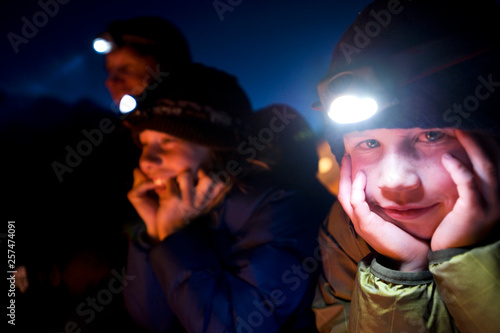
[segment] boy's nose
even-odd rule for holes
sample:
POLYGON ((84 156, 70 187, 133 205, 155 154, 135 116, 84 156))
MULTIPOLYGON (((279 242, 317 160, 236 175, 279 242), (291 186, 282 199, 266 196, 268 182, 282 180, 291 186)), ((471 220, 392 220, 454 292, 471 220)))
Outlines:
POLYGON ((113 94, 117 94, 117 92, 121 92, 125 89, 124 80, 116 79, 114 77, 108 76, 105 81, 105 85, 109 91, 113 94))
POLYGON ((161 157, 160 156, 159 148, 154 146, 143 147, 141 155, 139 159, 139 164, 140 168, 144 171, 149 170, 154 167, 157 166, 161 165, 162 161, 161 157))
POLYGON ((421 183, 416 164, 410 159, 399 156, 396 154, 391 154, 383 159, 383 163, 380 164, 380 173, 378 185, 380 189, 388 191, 406 191, 415 189, 419 187, 421 183))
POLYGON ((124 84, 122 83, 126 80, 124 80, 122 75, 118 74, 116 71, 112 71, 108 73, 108 75, 105 80, 105 84, 110 85, 124 84))

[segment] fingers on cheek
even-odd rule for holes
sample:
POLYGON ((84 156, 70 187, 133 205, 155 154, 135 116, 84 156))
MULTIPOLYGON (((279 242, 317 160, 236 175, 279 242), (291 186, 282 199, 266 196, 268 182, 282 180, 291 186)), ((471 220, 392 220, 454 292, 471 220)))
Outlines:
POLYGON ((196 191, 195 198, 195 203, 194 201, 195 206, 199 207, 204 206, 206 202, 210 199, 211 195, 211 191, 210 182, 208 182, 204 180, 200 180, 195 190, 196 191))
POLYGON ((225 184, 220 182, 216 182, 211 185, 211 192, 213 197, 217 197, 224 189, 225 188, 225 184))
POLYGON ((366 175, 362 172, 358 172, 356 175, 354 180, 352 184, 350 203, 354 206, 364 202, 365 200, 365 192, 364 192, 366 184, 366 175))
POLYGON ((205 191, 211 187, 214 182, 210 177, 203 173, 198 172, 198 182, 197 187, 201 189, 203 191, 205 191))
POLYGON ((340 175, 341 177, 345 177, 350 176, 351 172, 351 168, 352 168, 351 164, 351 160, 349 156, 347 155, 345 155, 342 159, 340 169, 340 175))
POLYGON ((197 194, 197 204, 203 206, 208 205, 214 201, 222 191, 225 187, 223 183, 211 180, 209 177, 206 181, 204 180, 203 184, 199 184, 202 185, 197 194))
POLYGON ((197 177, 200 179, 206 178, 206 177, 210 178, 205 171, 201 168, 199 169, 198 169, 197 173, 197 177))
POLYGON ((176 179, 170 178, 172 179, 167 180, 165 184, 166 192, 167 195, 168 193, 168 196, 179 196, 181 191, 181 185, 176 179))
POLYGON ((470 164, 465 164, 469 169, 465 169, 463 166, 454 164, 451 162, 455 157, 443 156, 443 164, 450 173, 457 186, 463 183, 462 188, 469 188, 482 196, 486 203, 490 205, 490 209, 498 206, 500 194, 500 188, 498 183, 500 178, 500 144, 495 138, 488 136, 473 136, 465 132, 459 132, 458 136, 467 153, 470 160, 470 164))
POLYGON ((476 162, 474 169, 483 182, 490 184, 498 184, 499 176, 499 167, 498 163, 493 161, 485 156, 476 162))
POLYGON ((350 203, 351 193, 352 182, 351 175, 351 169, 350 160, 348 156, 344 156, 342 160, 339 177, 339 181, 338 198, 341 204, 345 209, 345 205, 350 203))
POLYGON ((474 136, 466 132, 460 131, 458 136, 467 153, 467 157, 470 161, 468 165, 476 171, 483 180, 497 180, 499 170, 498 166, 500 162, 500 143, 492 137, 488 136, 478 135, 474 136))
POLYGON ((443 165, 448 172, 449 172, 451 177, 455 183, 459 186, 465 186, 471 188, 475 186, 474 177, 473 173, 462 163, 457 159, 448 153, 443 155, 442 160, 443 165))
POLYGON ((147 179, 145 175, 138 169, 134 169, 133 175, 133 179, 134 185, 135 185, 139 184, 143 182, 147 179))
POLYGON ((346 185, 341 182, 339 183, 338 198, 338 199, 341 204, 344 208, 346 211, 347 209, 346 205, 350 205, 351 196, 350 185, 347 185, 346 185), (348 186, 350 187, 348 188, 347 186, 348 186))
POLYGON ((177 181, 182 189, 187 188, 193 183, 193 179, 192 175, 190 171, 186 170, 186 171, 180 173, 177 177, 177 181))
MULTIPOLYGON (((474 175, 465 165, 449 154, 445 154, 442 159, 444 166, 450 174, 453 181, 456 185, 461 204, 466 206, 469 212, 477 217, 482 214, 483 210, 484 202, 483 203, 484 198, 480 193, 478 184, 474 175)), ((485 191, 485 188, 481 189, 485 191)))

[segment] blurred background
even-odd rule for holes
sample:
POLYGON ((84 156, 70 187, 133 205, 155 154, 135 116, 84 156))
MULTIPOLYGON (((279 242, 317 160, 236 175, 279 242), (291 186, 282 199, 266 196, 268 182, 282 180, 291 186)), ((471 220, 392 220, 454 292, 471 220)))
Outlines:
POLYGON ((32 97, 47 96, 56 97, 64 102, 74 103, 86 98, 105 108, 110 108, 111 101, 103 84, 106 75, 102 55, 96 54, 91 47, 94 37, 105 29, 112 20, 128 18, 141 15, 157 15, 165 18, 176 25, 184 34, 190 45, 194 60, 217 67, 237 76, 249 95, 256 109, 272 103, 281 102, 289 103, 307 116, 315 128, 319 127, 320 117, 309 107, 316 99, 316 85, 327 69, 331 52, 340 35, 361 9, 371 1, 364 0, 345 1, 319 0, 313 2, 276 0, 192 0, 160 1, 156 0, 132 1, 61 0, 19 1, 8 0, 3 2, 2 19, 0 23, 3 35, 0 89, 6 93, 32 97), (34 31, 24 28, 26 21, 37 24, 34 31))
MULTIPOLYGON (((286 103, 298 110, 317 134, 321 136, 324 116, 310 107, 317 99, 316 85, 326 73, 332 51, 341 34, 354 19, 359 11, 371 1, 363 0, 347 1, 223 0, 131 1, 61 0, 19 1, 7 0, 2 3, 0 26, 2 32, 0 71, 0 144, 2 155, 2 175, 5 183, 0 238, 2 252, 7 253, 7 221, 15 221, 15 262, 19 270, 17 279, 21 289, 16 292, 16 327, 18 331, 74 332, 135 331, 124 310, 119 287, 127 283, 124 274, 127 233, 137 217, 125 196, 132 183, 132 172, 139 153, 120 123, 116 109, 104 84, 106 76, 104 56, 92 50, 92 41, 111 21, 145 15, 155 15, 167 19, 179 28, 189 42, 193 60, 227 71, 238 78, 256 110, 272 103, 286 103)), ((326 143, 318 141, 318 153, 322 157, 320 178, 331 191, 335 191, 338 169, 326 143)))

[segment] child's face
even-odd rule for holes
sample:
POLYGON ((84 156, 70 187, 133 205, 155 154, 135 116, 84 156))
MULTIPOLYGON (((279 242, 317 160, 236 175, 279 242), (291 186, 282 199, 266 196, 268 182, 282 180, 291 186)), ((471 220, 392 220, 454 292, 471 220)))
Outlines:
POLYGON ((142 145, 142 152, 139 161, 139 166, 142 172, 157 185, 155 191, 158 193, 165 189, 165 184, 167 180, 176 178, 182 172, 190 169, 195 176, 197 171, 202 166, 209 161, 210 152, 209 148, 191 143, 162 132, 151 130, 144 130, 139 135, 139 140, 142 145))
POLYGON ((156 69, 155 60, 151 57, 141 56, 135 51, 129 47, 123 47, 113 51, 106 55, 106 68, 108 75, 105 84, 114 102, 118 104, 125 94, 138 95, 144 91, 150 81, 151 75, 156 69))
POLYGON ((344 137, 344 142, 347 154, 351 156, 353 180, 358 171, 363 171, 367 177, 367 182, 365 190, 367 202, 371 210, 387 221, 391 222, 418 238, 429 239, 438 225, 453 207, 458 197, 457 187, 442 164, 441 159, 444 153, 448 152, 469 166, 470 162, 465 151, 454 134, 454 128, 427 129, 413 128, 411 129, 378 129, 347 133, 344 137))

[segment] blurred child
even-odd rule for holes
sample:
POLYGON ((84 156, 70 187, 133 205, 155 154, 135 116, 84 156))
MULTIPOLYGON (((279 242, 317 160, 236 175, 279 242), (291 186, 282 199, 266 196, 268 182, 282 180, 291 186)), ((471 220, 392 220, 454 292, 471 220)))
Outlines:
POLYGON ((125 118, 133 137, 142 149, 139 166, 134 172, 134 183, 128 198, 142 219, 141 226, 133 235, 129 251, 127 268, 128 284, 123 290, 127 308, 136 322, 149 331, 160 332, 298 332, 316 332, 314 315, 310 308, 316 279, 319 273, 319 263, 315 256, 317 249, 317 230, 334 200, 317 180, 306 188, 275 179, 269 165, 258 159, 259 138, 272 139, 272 129, 283 129, 294 121, 293 114, 280 107, 265 127, 251 128, 256 123, 248 98, 233 76, 218 70, 196 64, 171 74, 161 85, 136 98, 139 105, 125 118))

